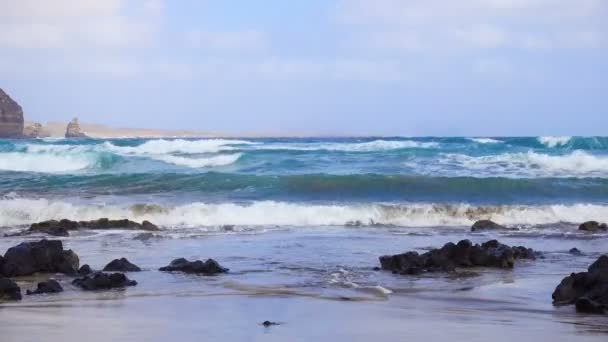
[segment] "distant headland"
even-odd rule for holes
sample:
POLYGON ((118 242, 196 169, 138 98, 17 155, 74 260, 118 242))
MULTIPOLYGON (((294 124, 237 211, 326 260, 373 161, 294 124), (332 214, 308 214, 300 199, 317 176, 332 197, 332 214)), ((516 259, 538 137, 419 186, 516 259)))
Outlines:
POLYGON ((26 121, 23 108, 2 89, 0 87, 0 138, 9 138, 13 139, 24 138, 84 138, 88 137, 93 138, 128 138, 132 137, 151 138, 174 137, 209 137, 214 135, 208 133, 186 130, 173 130, 130 128, 120 128, 112 127, 101 124, 80 123, 77 117, 73 119, 68 123, 62 122, 49 122, 45 124, 26 121))

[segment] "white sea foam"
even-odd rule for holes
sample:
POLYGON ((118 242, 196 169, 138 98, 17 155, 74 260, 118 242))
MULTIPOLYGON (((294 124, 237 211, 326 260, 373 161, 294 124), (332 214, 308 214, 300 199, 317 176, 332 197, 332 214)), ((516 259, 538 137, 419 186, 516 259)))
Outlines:
POLYGON ((568 136, 542 136, 537 138, 540 143, 548 147, 553 148, 559 146, 563 146, 567 144, 571 141, 572 137, 568 136))
POLYGON ((599 177, 608 176, 608 156, 593 155, 583 151, 578 150, 565 155, 549 155, 531 151, 524 153, 508 153, 496 155, 480 156, 472 156, 460 154, 444 154, 434 169, 429 171, 445 170, 444 166, 452 166, 451 172, 462 175, 493 176, 568 177, 594 176, 599 177))
POLYGON ((255 143, 248 141, 241 140, 219 139, 187 140, 180 139, 172 140, 157 139, 155 140, 150 140, 138 146, 117 146, 108 141, 103 145, 112 152, 124 154, 155 155, 177 153, 193 154, 212 153, 233 150, 235 145, 250 145, 255 143))
POLYGON ((468 138, 472 141, 481 144, 491 144, 502 143, 502 141, 490 138, 468 138))
POLYGON ((350 222, 359 222, 364 225, 370 224, 391 225, 410 227, 467 226, 479 219, 491 219, 504 224, 545 224, 563 222, 579 223, 591 219, 608 222, 608 206, 588 204, 523 206, 517 205, 491 206, 474 206, 467 204, 422 204, 400 205, 371 204, 359 205, 316 205, 269 201, 261 201, 248 204, 224 203, 194 203, 178 206, 140 205, 121 206, 111 205, 74 204, 67 202, 43 199, 5 198, 0 200, 0 226, 28 225, 34 222, 51 219, 93 220, 102 217, 117 218, 127 218, 138 221, 149 220, 166 228, 177 228, 218 227, 225 225, 254 226, 340 226, 350 222))
POLYGON ((263 150, 284 150, 307 151, 330 151, 353 152, 365 152, 384 151, 411 148, 433 148, 438 146, 439 144, 435 142, 422 142, 407 140, 375 140, 373 141, 358 143, 309 143, 271 144, 257 145, 253 146, 254 149, 263 150))
POLYGON ((219 155, 207 157, 186 157, 167 155, 154 156, 153 159, 159 160, 168 163, 180 166, 184 166, 192 168, 199 168, 212 167, 223 166, 235 163, 241 156, 240 152, 239 153, 231 154, 219 155))
POLYGON ((8 153, 0 153, 0 170, 10 171, 25 172, 56 173, 60 173, 81 170, 95 166, 95 159, 87 155, 73 155, 39 154, 32 154, 17 152, 10 152, 8 153))

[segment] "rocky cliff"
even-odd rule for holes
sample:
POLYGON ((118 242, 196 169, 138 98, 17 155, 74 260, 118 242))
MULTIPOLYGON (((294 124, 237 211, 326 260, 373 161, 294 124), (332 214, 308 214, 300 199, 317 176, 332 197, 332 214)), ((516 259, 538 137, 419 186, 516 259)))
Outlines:
POLYGON ((70 123, 68 123, 65 135, 66 138, 82 138, 87 137, 85 133, 81 130, 79 123, 78 118, 74 118, 70 123))
POLYGON ((22 137, 24 125, 23 111, 20 105, 8 96, 1 88, 0 91, 0 138, 18 138, 22 137))
POLYGON ((42 138, 49 137, 52 135, 39 123, 33 122, 31 123, 26 123, 23 130, 23 136, 26 138, 42 138))

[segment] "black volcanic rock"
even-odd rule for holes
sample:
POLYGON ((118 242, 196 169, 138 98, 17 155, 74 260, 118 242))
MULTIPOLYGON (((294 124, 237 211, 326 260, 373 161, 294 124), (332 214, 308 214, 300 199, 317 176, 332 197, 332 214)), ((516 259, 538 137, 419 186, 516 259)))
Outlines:
POLYGON ((79 266, 79 257, 71 250, 64 250, 61 240, 48 240, 44 239, 36 242, 24 242, 8 249, 4 256, 1 268, 1 273, 5 276, 9 277, 30 275, 38 272, 49 273, 53 273, 76 274, 79 266))
POLYGON ((512 268, 516 259, 528 259, 535 260, 538 253, 531 249, 520 246, 512 247, 502 244, 495 240, 488 241, 480 245, 478 244, 474 245, 468 240, 461 240, 456 244, 452 243, 448 243, 439 249, 434 249, 428 252, 421 254, 414 251, 408 252, 402 254, 383 256, 379 258, 382 269, 391 271, 400 274, 419 274, 427 272, 453 272, 458 268, 481 267, 504 268, 512 268))
POLYGON ((18 300, 22 300, 21 290, 19 286, 13 281, 11 279, 0 276, 0 299, 18 300))
POLYGON ((608 225, 605 223, 600 223, 596 221, 588 221, 581 224, 578 229, 582 231, 594 232, 601 231, 607 231, 608 229, 608 225))
POLYGON ((471 231, 478 231, 497 230, 504 230, 508 229, 508 228, 493 221, 489 220, 478 220, 473 225, 472 224, 471 231))
POLYGON ((86 265, 81 266, 79 270, 78 271, 78 275, 83 276, 93 273, 93 271, 89 265, 88 264, 84 264, 86 265))
POLYGON ((608 309, 608 255, 603 255, 591 265, 589 267, 587 272, 572 273, 570 276, 564 278, 556 288, 552 295, 554 305, 560 305, 575 304, 577 311, 589 313, 605 313, 608 309))
POLYGON ((156 231, 160 230, 157 226, 148 221, 143 221, 141 224, 127 219, 113 220, 102 218, 101 219, 89 221, 74 221, 66 219, 58 220, 49 220, 31 224, 29 231, 31 233, 44 233, 55 236, 69 236, 69 231, 81 229, 101 230, 108 229, 144 230, 147 231, 156 231))
POLYGON ((23 137, 24 121, 23 111, 20 105, 1 89, 0 90, 0 138, 19 138, 23 137))
POLYGON ((142 270, 137 266, 131 263, 125 258, 120 258, 122 259, 115 259, 113 260, 104 267, 103 271, 108 271, 129 272, 138 272, 142 270))
POLYGON ((46 280, 48 281, 38 283, 37 287, 36 289, 32 291, 28 290, 26 292, 27 295, 32 295, 50 293, 58 293, 63 291, 63 289, 59 283, 56 280, 52 279, 46 280))
POLYGON ((73 280, 72 284, 81 288, 84 290, 92 291, 95 290, 104 290, 116 288, 121 288, 138 285, 136 281, 128 279, 123 273, 111 273, 95 272, 85 276, 81 278, 77 278, 73 280))
POLYGON ((162 271, 192 273, 210 275, 221 273, 226 273, 229 269, 220 266, 218 262, 212 259, 208 259, 207 261, 203 262, 200 260, 198 260, 191 262, 183 258, 179 258, 172 261, 168 266, 162 267, 158 270, 162 271))

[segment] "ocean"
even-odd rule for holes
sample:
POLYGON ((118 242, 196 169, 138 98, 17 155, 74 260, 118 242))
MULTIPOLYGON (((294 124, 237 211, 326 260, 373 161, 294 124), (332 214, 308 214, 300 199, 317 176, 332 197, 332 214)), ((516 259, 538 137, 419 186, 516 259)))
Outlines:
MULTIPOLYGON (((550 294, 565 276, 585 269, 608 249, 607 232, 587 233, 576 230, 586 220, 608 221, 608 137, 358 137, 342 138, 70 139, 0 140, 0 227, 2 251, 23 241, 40 240, 44 235, 15 235, 36 222, 52 219, 93 220, 98 218, 149 220, 162 229, 147 235, 135 230, 73 231, 61 241, 80 256, 80 262, 99 270, 112 259, 126 257, 144 270, 127 275, 139 285, 120 291, 86 292, 72 286, 70 276, 53 275, 66 289, 60 295, 28 296, 21 302, 0 303, 0 330, 8 340, 29 341, 50 340, 79 341, 85 333, 88 341, 123 340, 167 341, 180 340, 268 341, 379 341, 428 340, 510 341, 516 338, 559 341, 604 341, 608 332, 608 317, 576 314, 573 306, 553 307, 550 294), (375 270, 379 256, 414 250, 421 252, 463 239, 479 243, 495 238, 504 244, 531 247, 544 255, 536 260, 518 262, 513 270, 477 269, 470 275, 430 274, 410 276, 375 270), (224 275, 209 277, 158 272, 158 268, 179 257, 205 260, 212 257, 231 271, 224 275), (471 232, 471 224, 480 219, 491 219, 514 230, 471 232), (260 325, 265 319, 281 323, 268 329, 260 325), (574 246, 583 252, 577 257, 568 252, 574 246)), ((33 278, 17 279, 22 288, 34 288, 33 278)))

